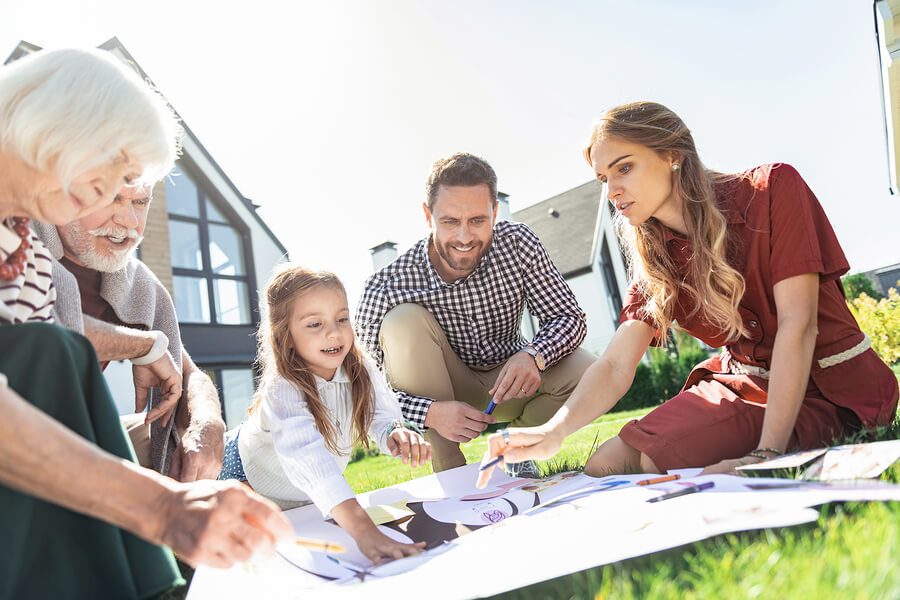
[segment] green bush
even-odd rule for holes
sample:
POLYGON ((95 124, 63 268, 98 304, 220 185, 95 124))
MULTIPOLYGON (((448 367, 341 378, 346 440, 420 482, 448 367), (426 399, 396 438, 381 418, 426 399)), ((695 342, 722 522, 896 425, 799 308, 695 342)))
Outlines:
POLYGON ((356 462, 365 458, 381 455, 381 453, 376 443, 370 439, 369 444, 369 448, 367 449, 360 444, 355 445, 351 451, 350 462, 356 462))
POLYGON ((675 331, 672 342, 666 347, 652 348, 648 350, 648 360, 639 364, 636 370, 634 381, 630 389, 617 404, 615 410, 620 411, 656 406, 675 395, 680 391, 693 367, 710 357, 710 353, 693 337, 681 331, 675 331))
POLYGON ((863 293, 876 300, 882 299, 883 295, 877 291, 873 282, 868 276, 863 273, 858 273, 846 276, 841 279, 844 288, 846 300, 852 300, 858 297, 863 293))
POLYGON ((895 288, 889 288, 888 298, 875 299, 864 293, 847 304, 860 327, 871 339, 872 347, 879 356, 889 365, 897 363, 900 359, 900 295, 895 288))

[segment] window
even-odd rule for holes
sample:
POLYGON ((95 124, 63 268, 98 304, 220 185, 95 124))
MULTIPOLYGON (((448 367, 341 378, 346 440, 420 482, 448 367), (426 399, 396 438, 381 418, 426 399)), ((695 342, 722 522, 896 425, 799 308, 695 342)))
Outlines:
POLYGON ((245 240, 243 233, 235 227, 190 175, 177 167, 166 181, 166 194, 169 217, 170 247, 172 263, 174 300, 180 323, 201 323, 235 325, 251 324, 249 281, 246 265, 245 240))
POLYGON ((205 373, 209 376, 218 389, 222 410, 222 415, 228 430, 233 429, 242 423, 247 418, 247 410, 252 402, 255 389, 254 372, 250 367, 231 368, 227 367, 217 368, 204 368, 205 373))
POLYGON ((622 301, 617 279, 612 261, 606 236, 604 234, 602 242, 600 257, 600 266, 605 286, 609 308, 613 321, 613 330, 618 329, 619 318, 622 308, 622 301))

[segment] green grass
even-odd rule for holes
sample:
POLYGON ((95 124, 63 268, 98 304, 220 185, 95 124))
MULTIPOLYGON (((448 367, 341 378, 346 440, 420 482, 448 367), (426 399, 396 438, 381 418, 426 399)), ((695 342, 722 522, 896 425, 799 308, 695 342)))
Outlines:
MULTIPOLYGON (((651 409, 648 408, 606 415, 566 439, 559 453, 553 459, 540 464, 543 472, 547 474, 582 466, 589 455, 594 445, 616 435, 626 422, 646 414, 651 409)), ((355 492, 359 493, 392 485, 433 473, 430 463, 423 467, 412 468, 389 456, 379 455, 350 463, 343 474, 355 492)), ((487 435, 483 435, 461 446, 468 463, 480 461, 487 448, 487 435)))
MULTIPOLYGON (((900 552, 900 502, 835 504, 823 506, 817 523, 794 527, 722 535, 689 545, 569 575, 502 594, 497 598, 534 600, 651 599, 758 598, 762 600, 789 598, 841 599, 900 598, 900 570, 895 567, 900 552)), ((568 438, 558 456, 542 464, 544 474, 581 467, 595 445, 616 434, 624 423, 649 411, 645 409, 607 415, 568 438)), ((372 457, 350 464, 344 475, 358 493, 432 473, 430 467, 412 469, 389 457, 372 457)), ((461 446, 469 462, 480 460, 486 447, 485 435, 461 446)), ((850 442, 898 438, 900 424, 869 435, 856 435, 850 442)), ((900 464, 895 464, 881 479, 900 482, 900 464)), ((602 531, 587 533, 596 536, 597 544, 603 543, 602 531)), ((900 381, 900 364, 893 367, 900 381)))

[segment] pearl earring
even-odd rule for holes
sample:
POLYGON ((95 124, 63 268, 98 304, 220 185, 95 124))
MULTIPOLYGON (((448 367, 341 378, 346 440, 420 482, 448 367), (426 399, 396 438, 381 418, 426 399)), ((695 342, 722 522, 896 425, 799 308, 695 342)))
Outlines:
POLYGON ((678 171, 680 167, 680 165, 676 163, 674 164, 672 164, 672 170, 674 171, 678 171))

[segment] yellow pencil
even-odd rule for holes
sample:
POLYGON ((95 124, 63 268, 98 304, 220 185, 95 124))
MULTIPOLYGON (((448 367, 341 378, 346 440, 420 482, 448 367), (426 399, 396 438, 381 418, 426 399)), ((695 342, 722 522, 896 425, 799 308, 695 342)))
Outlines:
POLYGON ((338 544, 326 541, 298 537, 294 539, 296 544, 311 550, 329 553, 342 553, 346 551, 345 547, 338 544))

